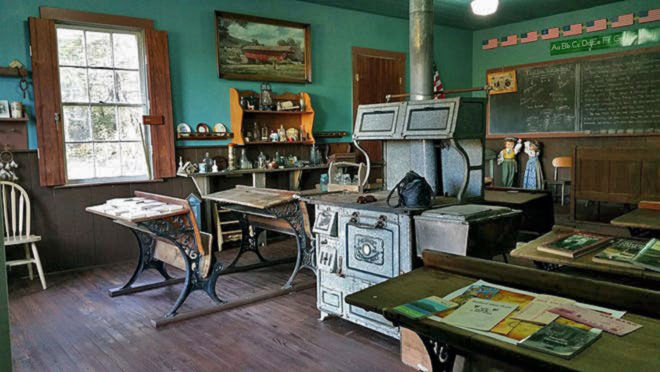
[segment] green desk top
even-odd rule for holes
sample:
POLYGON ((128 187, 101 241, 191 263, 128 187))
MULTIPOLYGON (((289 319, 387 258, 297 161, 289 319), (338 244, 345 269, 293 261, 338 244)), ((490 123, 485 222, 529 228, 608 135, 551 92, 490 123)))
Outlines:
POLYGON ((660 210, 646 209, 636 209, 632 211, 616 218, 610 222, 614 225, 643 229, 660 230, 660 210))
POLYGON ((660 371, 660 320, 633 314, 626 314, 624 318, 642 325, 643 327, 621 338, 604 332, 596 342, 569 360, 530 350, 445 324, 429 320, 414 320, 385 309, 433 295, 444 296, 476 281, 476 279, 452 274, 436 269, 424 267, 345 297, 347 303, 381 314, 396 324, 413 330, 418 333, 431 338, 449 343, 462 354, 473 355, 486 355, 520 367, 538 370, 622 371, 660 371))

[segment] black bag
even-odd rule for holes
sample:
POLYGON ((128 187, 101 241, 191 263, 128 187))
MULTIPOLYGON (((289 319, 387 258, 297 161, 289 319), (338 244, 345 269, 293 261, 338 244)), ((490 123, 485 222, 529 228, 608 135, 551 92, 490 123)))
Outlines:
POLYGON ((398 207, 415 208, 427 208, 432 205, 433 191, 431 187, 425 178, 410 170, 397 184, 390 192, 387 198, 387 202, 388 206, 396 208, 398 207), (399 199, 397 205, 391 205, 390 200, 395 190, 398 192, 399 199))

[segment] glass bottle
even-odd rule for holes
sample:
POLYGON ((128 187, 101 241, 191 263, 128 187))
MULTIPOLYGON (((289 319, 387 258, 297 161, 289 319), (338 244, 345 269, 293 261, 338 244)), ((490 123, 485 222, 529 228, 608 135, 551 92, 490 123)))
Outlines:
POLYGON ((235 145, 231 143, 228 146, 228 170, 234 170, 236 167, 236 154, 235 145))
POLYGON ((260 153, 258 156, 258 168, 261 169, 265 169, 267 168, 267 164, 266 157, 263 153, 264 152, 260 152, 260 153))
POLYGON ((252 164, 249 160, 246 153, 246 149, 241 149, 240 168, 243 169, 250 169, 252 168, 252 164))
POLYGON ((209 155, 209 153, 207 152, 205 153, 204 162, 206 163, 206 167, 207 171, 211 171, 213 165, 213 161, 209 155))
POLYGON ((328 189, 329 177, 327 173, 323 173, 325 174, 321 174, 320 181, 320 191, 323 192, 328 192, 328 189))

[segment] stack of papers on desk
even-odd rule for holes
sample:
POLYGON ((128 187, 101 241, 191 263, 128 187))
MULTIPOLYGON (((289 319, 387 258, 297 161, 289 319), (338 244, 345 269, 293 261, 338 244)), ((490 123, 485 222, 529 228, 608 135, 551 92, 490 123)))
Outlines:
POLYGON ((138 197, 132 198, 124 198, 110 199, 104 204, 96 206, 90 207, 90 210, 129 220, 150 217, 155 217, 175 212, 184 209, 184 206, 176 204, 168 204, 156 200, 138 197))

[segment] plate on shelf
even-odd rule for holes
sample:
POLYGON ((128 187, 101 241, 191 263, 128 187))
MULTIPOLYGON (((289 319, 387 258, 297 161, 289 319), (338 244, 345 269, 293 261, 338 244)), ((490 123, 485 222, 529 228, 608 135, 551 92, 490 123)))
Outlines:
POLYGON ((183 122, 177 125, 177 131, 182 137, 184 136, 188 136, 191 134, 192 130, 192 129, 187 123, 183 123, 183 122))
POLYGON ((216 134, 222 134, 227 133, 227 131, 226 126, 222 123, 217 123, 213 125, 213 133, 216 134))
POLYGON ((205 133, 207 134, 211 132, 210 129, 210 127, 205 123, 199 123, 196 128, 196 131, 199 133, 205 133))

